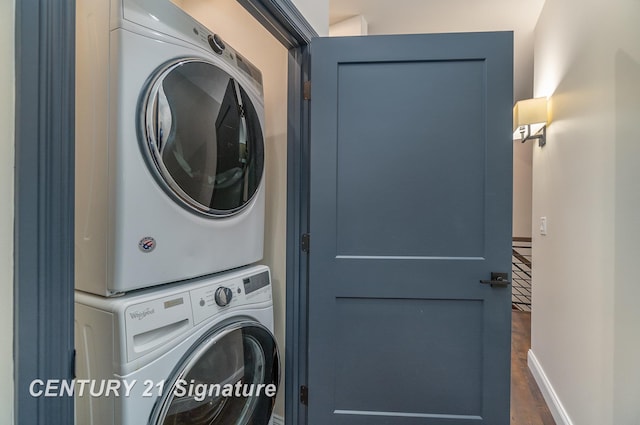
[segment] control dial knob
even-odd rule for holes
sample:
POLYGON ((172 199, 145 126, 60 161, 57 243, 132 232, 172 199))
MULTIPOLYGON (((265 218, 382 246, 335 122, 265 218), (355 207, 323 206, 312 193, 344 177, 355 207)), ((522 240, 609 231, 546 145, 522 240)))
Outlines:
POLYGON ((217 34, 213 34, 215 35, 209 35, 208 38, 208 42, 211 48, 214 52, 218 54, 222 54, 223 51, 226 47, 224 43, 221 39, 217 34))
POLYGON ((219 287, 215 292, 214 297, 215 301, 218 306, 223 307, 227 306, 231 301, 233 294, 232 290, 226 287, 219 287))

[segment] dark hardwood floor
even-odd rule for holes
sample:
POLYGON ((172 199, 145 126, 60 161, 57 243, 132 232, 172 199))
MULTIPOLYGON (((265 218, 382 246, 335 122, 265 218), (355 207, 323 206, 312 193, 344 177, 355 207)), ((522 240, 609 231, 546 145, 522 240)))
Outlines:
POLYGON ((530 347, 531 331, 531 312, 513 311, 512 316, 512 367, 511 390, 511 425, 555 425, 555 422, 536 383, 527 366, 527 353, 530 347))

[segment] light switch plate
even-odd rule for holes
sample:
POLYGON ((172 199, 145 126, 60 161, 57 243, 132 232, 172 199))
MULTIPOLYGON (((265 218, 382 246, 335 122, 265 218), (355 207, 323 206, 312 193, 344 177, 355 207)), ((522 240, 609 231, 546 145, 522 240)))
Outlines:
POLYGON ((540 222, 539 229, 540 235, 546 236, 547 234, 547 217, 540 217, 540 222))

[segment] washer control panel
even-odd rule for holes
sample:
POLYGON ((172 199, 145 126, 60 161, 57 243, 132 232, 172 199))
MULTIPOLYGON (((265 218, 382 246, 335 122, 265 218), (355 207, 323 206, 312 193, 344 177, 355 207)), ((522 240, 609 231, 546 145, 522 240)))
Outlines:
POLYGON ((271 300, 271 288, 269 274, 268 270, 254 275, 236 278, 194 289, 190 291, 191 302, 193 310, 194 323, 197 324, 205 320, 210 317, 223 312, 229 309, 246 305, 259 303, 271 300))

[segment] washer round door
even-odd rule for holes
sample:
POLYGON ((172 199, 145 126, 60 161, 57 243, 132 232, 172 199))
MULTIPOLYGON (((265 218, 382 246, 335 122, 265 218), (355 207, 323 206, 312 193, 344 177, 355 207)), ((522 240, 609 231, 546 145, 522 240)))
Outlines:
POLYGON ((141 102, 140 125, 144 153, 151 168, 166 192, 183 206, 192 211, 209 216, 227 216, 237 213, 246 207, 259 189, 264 169, 264 140, 259 116, 250 97, 238 81, 212 63, 202 59, 184 59, 162 66, 149 85, 141 102))
POLYGON ((234 323, 210 334, 194 346, 178 367, 171 380, 166 383, 164 395, 156 405, 149 423, 155 425, 247 425, 267 424, 271 416, 279 379, 279 359, 275 340, 271 332, 258 323, 246 321, 234 323))

